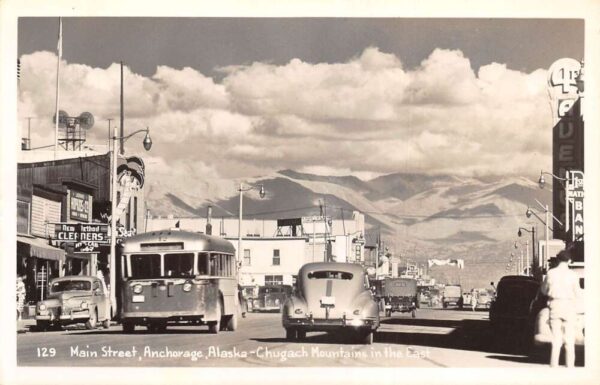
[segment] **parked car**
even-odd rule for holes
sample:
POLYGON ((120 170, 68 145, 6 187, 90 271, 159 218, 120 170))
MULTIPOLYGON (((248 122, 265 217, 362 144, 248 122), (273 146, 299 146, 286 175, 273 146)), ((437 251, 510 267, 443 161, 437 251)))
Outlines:
POLYGON ((292 293, 292 286, 288 285, 272 285, 270 286, 263 286, 259 287, 257 296, 252 300, 252 311, 258 312, 265 311, 280 311, 285 301, 292 293))
POLYGON ((385 313, 389 318, 393 312, 410 312, 413 318, 416 318, 417 298, 417 282, 415 279, 405 278, 386 278, 383 288, 383 297, 385 301, 385 313))
POLYGON ((532 333, 532 324, 530 321, 530 309, 541 284, 535 278, 528 276, 518 276, 512 275, 502 277, 498 283, 496 291, 496 297, 491 303, 489 313, 490 324, 493 330, 497 333, 504 334, 507 332, 529 335, 532 333))
POLYGON ((473 311, 477 309, 483 308, 484 309, 489 310, 491 303, 493 299, 493 294, 488 289, 482 288, 478 288, 472 290, 470 303, 473 311))
POLYGON ((373 334, 379 326, 380 322, 378 306, 370 289, 368 278, 362 266, 348 263, 309 263, 300 268, 297 280, 297 289, 287 300, 282 311, 282 324, 286 331, 286 339, 291 340, 301 340, 305 338, 307 332, 317 331, 334 332, 348 332, 361 339, 363 343, 369 344, 373 343, 373 334))
POLYGON ((49 294, 47 299, 37 303, 35 319, 38 329, 45 330, 52 326, 63 326, 78 323, 85 323, 86 328, 94 330, 100 322, 105 329, 110 327, 110 299, 100 279, 90 276, 65 276, 51 281, 49 287, 49 294))
POLYGON ((442 304, 443 308, 447 308, 449 306, 456 306, 462 308, 463 304, 462 297, 462 289, 460 285, 446 285, 443 290, 442 304))

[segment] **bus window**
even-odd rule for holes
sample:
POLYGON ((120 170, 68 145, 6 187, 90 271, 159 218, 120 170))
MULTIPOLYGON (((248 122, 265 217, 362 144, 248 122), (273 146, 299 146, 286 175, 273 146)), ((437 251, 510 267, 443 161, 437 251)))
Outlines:
POLYGON ((164 272, 167 277, 189 277, 193 276, 193 267, 194 253, 170 253, 164 255, 164 272))
POLYGON ((146 254, 142 255, 131 255, 130 258, 131 266, 130 277, 136 279, 140 279, 155 278, 160 277, 161 272, 160 267, 161 263, 161 259, 159 254, 146 254))
POLYGON ((209 275, 213 276, 217 276, 218 274, 218 268, 217 263, 218 255, 216 254, 211 254, 209 258, 209 275))
POLYGON ((209 262, 208 253, 198 253, 198 274, 203 275, 209 275, 209 262))

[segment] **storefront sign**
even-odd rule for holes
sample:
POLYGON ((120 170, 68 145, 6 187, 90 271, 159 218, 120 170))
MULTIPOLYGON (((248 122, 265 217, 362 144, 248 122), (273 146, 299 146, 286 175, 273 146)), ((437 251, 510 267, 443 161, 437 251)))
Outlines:
MULTIPOLYGON (((580 62, 574 59, 562 58, 553 63, 548 72, 548 89, 551 101, 553 121, 553 174, 561 178, 567 178, 567 171, 584 170, 584 127, 581 110, 581 104, 578 86, 578 78, 582 68, 580 62)), ((567 222, 567 218, 572 223, 570 216, 571 212, 567 215, 566 189, 561 180, 554 179, 553 184, 553 213, 563 224, 567 222)), ((553 226, 554 230, 553 234, 554 238, 565 240, 570 237, 564 226, 555 220, 553 226)))
POLYGON ((580 171, 571 171, 570 173, 571 179, 567 197, 571 207, 571 222, 572 240, 582 240, 584 232, 583 213, 583 200, 584 196, 583 183, 583 173, 580 171))
POLYGON ((88 222, 91 218, 91 209, 92 199, 91 195, 71 190, 69 196, 69 215, 70 219, 74 220, 78 220, 88 222))
POLYGON ((95 224, 73 223, 57 223, 55 226, 55 239, 62 242, 76 243, 79 242, 93 242, 101 244, 109 244, 108 229, 108 224, 95 224))
POLYGON ((74 244, 74 252, 77 253, 99 253, 100 244, 97 242, 78 242, 74 244))

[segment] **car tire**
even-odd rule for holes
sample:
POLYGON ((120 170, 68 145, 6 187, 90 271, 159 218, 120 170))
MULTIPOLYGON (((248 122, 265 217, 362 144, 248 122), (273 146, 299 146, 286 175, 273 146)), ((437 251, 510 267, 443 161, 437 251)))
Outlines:
POLYGON ((444 302, 442 306, 445 310, 448 306, 448 304, 444 302))
POLYGON ((390 310, 386 310, 386 317, 391 317, 392 315, 392 311, 390 310))
POLYGON ((413 309, 411 313, 412 318, 416 318, 416 310, 413 309))
POLYGON ((369 330, 365 332, 361 332, 361 342, 366 345, 370 345, 373 343, 374 337, 374 333, 370 330, 369 330))
POLYGON ((286 335, 285 337, 287 341, 295 341, 297 337, 297 330, 293 328, 286 328, 285 331, 286 331, 286 335))
POLYGON ((135 329, 135 323, 128 321, 123 321, 122 326, 123 332, 129 334, 133 333, 135 329))
POLYGON ((102 322, 102 325, 104 329, 109 329, 111 324, 111 320, 109 319, 107 319, 102 322))
POLYGON ((36 323, 36 329, 39 331, 46 331, 48 330, 50 326, 50 322, 48 321, 37 320, 36 323))
POLYGON ((98 317, 97 310, 95 309, 90 312, 90 318, 86 321, 85 325, 86 329, 91 330, 96 329, 98 321, 98 317))
POLYGON ((302 341, 304 341, 306 338, 306 331, 304 330, 298 330, 297 333, 297 340, 302 341))

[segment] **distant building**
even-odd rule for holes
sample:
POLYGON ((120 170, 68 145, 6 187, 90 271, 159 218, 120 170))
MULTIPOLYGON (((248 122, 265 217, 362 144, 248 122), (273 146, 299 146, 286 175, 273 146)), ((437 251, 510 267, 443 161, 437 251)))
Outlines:
MULTIPOLYGON (((240 284, 247 286, 261 286, 271 284, 292 284, 299 269, 305 263, 321 261, 364 263, 364 215, 355 211, 351 220, 334 220, 311 217, 276 219, 244 219, 242 225, 242 245, 243 251, 240 255, 240 284)), ((184 230, 206 232, 207 219, 199 217, 179 218, 169 216, 168 218, 148 217, 148 231, 152 231, 178 227, 184 230)), ((222 236, 232 242, 237 252, 238 244, 238 218, 212 218, 212 235, 222 236)))

